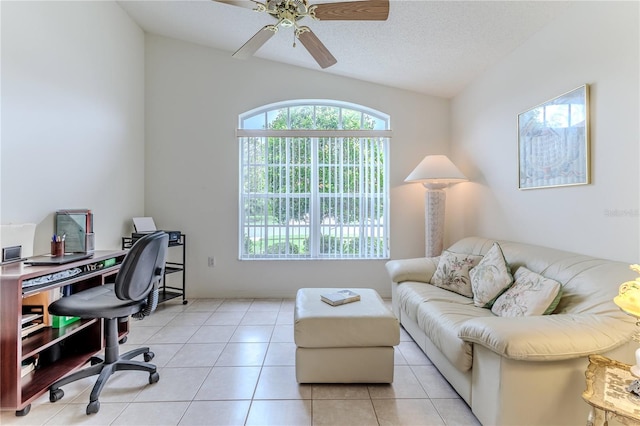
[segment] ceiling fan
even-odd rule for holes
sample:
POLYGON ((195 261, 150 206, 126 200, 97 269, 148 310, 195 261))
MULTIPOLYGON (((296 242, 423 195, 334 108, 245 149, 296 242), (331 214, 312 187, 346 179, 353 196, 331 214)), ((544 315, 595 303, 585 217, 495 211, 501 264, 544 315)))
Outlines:
POLYGON ((333 66, 337 61, 334 57, 308 26, 298 26, 298 20, 307 17, 320 21, 329 20, 387 20, 389 11, 389 0, 370 0, 324 3, 309 5, 307 0, 267 0, 263 3, 255 0, 213 0, 220 2, 242 7, 253 6, 255 11, 267 13, 277 20, 276 24, 267 25, 260 30, 231 56, 243 59, 251 56, 277 32, 280 27, 293 27, 294 37, 300 40, 322 69, 333 66))

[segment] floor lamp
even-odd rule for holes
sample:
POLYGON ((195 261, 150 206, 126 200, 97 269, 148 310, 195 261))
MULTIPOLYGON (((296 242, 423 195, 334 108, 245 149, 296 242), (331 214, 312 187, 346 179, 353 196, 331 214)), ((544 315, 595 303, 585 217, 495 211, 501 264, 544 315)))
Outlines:
POLYGON ((418 182, 423 184, 426 189, 425 200, 425 235, 426 257, 430 257, 439 256, 443 249, 444 223, 445 217, 445 205, 446 195, 444 190, 448 185, 466 181, 468 180, 452 162, 444 155, 427 155, 404 181, 406 182, 418 182))

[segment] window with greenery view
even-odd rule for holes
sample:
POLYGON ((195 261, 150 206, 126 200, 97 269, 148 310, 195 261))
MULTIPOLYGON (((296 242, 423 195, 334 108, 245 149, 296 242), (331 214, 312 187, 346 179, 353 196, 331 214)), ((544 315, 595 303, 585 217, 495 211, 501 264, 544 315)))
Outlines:
POLYGON ((240 259, 383 259, 389 257, 388 236, 389 199, 388 172, 389 116, 358 105, 329 101, 293 101, 265 106, 241 115, 237 133, 240 149, 240 259))

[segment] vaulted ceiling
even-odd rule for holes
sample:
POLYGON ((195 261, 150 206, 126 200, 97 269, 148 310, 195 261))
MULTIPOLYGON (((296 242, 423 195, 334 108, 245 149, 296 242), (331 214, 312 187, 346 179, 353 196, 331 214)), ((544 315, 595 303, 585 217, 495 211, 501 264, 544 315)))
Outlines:
MULTIPOLYGON (((558 1, 461 1, 390 0, 389 18, 385 21, 315 21, 307 17, 300 20, 300 24, 309 26, 337 60, 337 64, 321 71, 417 92, 449 98, 454 96, 487 68, 510 53, 569 7, 572 2, 558 1)), ((212 47, 232 54, 265 25, 277 22, 271 16, 245 8, 210 0, 172 0, 168 1, 118 1, 122 8, 147 32, 212 47)), ((294 38, 292 28, 282 28, 256 52, 255 57, 306 68, 321 70, 316 62, 300 43, 293 47, 294 38)), ((252 57, 245 60, 248 67, 257 62, 252 57)), ((327 2, 310 0, 310 4, 327 2)))

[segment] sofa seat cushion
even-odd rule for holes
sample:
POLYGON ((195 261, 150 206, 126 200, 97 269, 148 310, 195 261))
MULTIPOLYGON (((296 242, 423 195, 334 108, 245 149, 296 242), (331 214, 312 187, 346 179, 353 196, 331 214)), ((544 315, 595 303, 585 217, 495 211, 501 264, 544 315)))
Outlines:
POLYGON ((472 366, 472 343, 458 337, 459 331, 467 321, 477 318, 494 317, 490 310, 474 306, 472 301, 468 299, 470 303, 465 304, 453 303, 445 301, 432 301, 419 305, 417 313, 417 324, 425 333, 428 338, 453 365, 460 371, 470 370, 472 366))
POLYGON ((438 301, 453 302, 464 305, 473 305, 473 300, 459 294, 446 290, 440 288, 433 285, 420 282, 415 282, 407 281, 398 286, 397 291, 397 302, 401 312, 409 317, 415 322, 417 322, 417 317, 418 307, 423 303, 427 301, 438 301))

